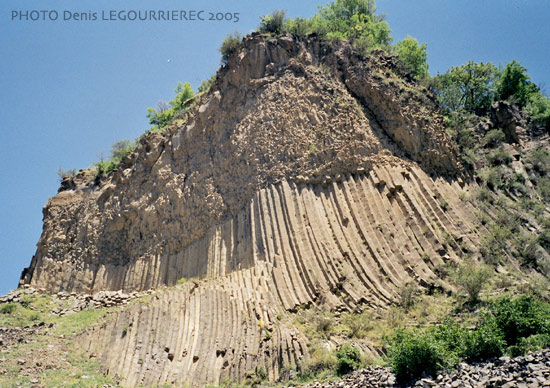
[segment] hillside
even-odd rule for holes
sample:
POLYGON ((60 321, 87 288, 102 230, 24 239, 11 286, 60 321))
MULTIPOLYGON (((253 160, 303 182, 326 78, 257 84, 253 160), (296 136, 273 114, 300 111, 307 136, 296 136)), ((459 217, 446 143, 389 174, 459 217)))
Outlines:
MULTIPOLYGON (((505 101, 493 106, 488 120, 473 114, 460 124, 452 123, 430 90, 404 70, 397 57, 379 49, 365 53, 347 41, 329 43, 315 34, 304 35, 253 33, 245 37, 219 70, 211 87, 194 97, 187 114, 173 119, 163 131, 149 131, 108 175, 85 169, 64 179, 58 193, 44 206, 44 227, 33 259, 21 278, 21 291, 30 290, 27 306, 43 324, 28 330, 55 334, 48 346, 70 353, 73 345, 95 363, 91 369, 103 372, 121 386, 202 386, 244 381, 253 384, 291 380, 319 357, 319 346, 334 349, 352 341, 365 358, 376 361, 388 350, 383 346, 389 323, 421 326, 453 314, 452 297, 461 291, 452 274, 468 263, 481 268, 487 263, 496 279, 492 285, 494 295, 523 289, 544 299, 550 260, 546 202, 541 188, 548 168, 548 134, 528 127, 526 116, 505 101), (62 332, 73 344, 64 344, 57 329, 90 310, 98 313, 72 331, 62 332), (379 330, 363 328, 372 335, 354 335, 353 320, 361 316, 383 327, 379 330), (433 311, 419 312, 410 308, 420 296, 433 311), (334 320, 336 328, 322 327, 322 317, 334 320), (464 131, 475 140, 466 148, 464 131), (46 314, 53 306, 59 310, 53 318, 46 314)), ((480 312, 474 309, 457 313, 467 321, 480 312)), ((20 303, 26 299, 18 296, 2 303, 20 303)), ((12 342, 0 344, 11 352, 12 342)))

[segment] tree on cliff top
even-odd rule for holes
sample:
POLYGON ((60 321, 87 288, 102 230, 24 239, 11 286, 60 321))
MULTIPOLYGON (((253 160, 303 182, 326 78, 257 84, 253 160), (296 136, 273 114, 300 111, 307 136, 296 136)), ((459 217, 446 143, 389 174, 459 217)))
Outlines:
POLYGON ((425 79, 428 75, 427 50, 427 43, 419 44, 417 40, 407 35, 405 39, 396 43, 393 48, 398 57, 398 60, 408 73, 409 72, 415 79, 425 79))

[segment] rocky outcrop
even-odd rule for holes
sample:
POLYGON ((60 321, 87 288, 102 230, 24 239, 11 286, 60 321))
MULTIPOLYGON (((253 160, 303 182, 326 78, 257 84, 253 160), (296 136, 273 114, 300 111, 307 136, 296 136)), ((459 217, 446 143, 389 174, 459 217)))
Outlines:
POLYGON ((121 163, 117 172, 96 184, 83 172, 64 182, 61 191, 44 207, 44 229, 29 269, 23 274, 22 283, 51 292, 93 293, 104 290, 140 291, 174 284, 181 278, 201 279, 167 290, 152 299, 150 305, 129 306, 82 338, 82 347, 98 358, 109 373, 120 376, 128 385, 169 383, 197 385, 216 384, 228 377, 236 381, 261 367, 272 381, 278 379, 285 366, 294 365, 309 354, 301 336, 290 324, 275 318, 300 307, 314 305, 335 311, 383 308, 397 300, 399 287, 410 280, 430 289, 449 288, 435 273, 435 266, 477 249, 480 229, 471 204, 460 199, 471 187, 460 179, 461 168, 435 106, 421 88, 395 77, 391 57, 360 58, 348 45, 333 48, 312 37, 302 41, 288 35, 273 41, 253 33, 219 72, 211 92, 202 97, 187 120, 176 120, 164 135, 151 133, 143 137, 138 148, 121 163))
POLYGON ((523 116, 522 112, 517 106, 504 101, 497 101, 491 106, 490 115, 493 127, 502 129, 506 137, 506 141, 509 143, 513 143, 520 144, 520 138, 525 138, 527 130, 527 121, 523 116))
MULTIPOLYGON (((342 176, 371 170, 375 165, 404 166, 411 163, 398 157, 405 153, 417 159, 424 168, 439 168, 444 171, 459 170, 453 149, 434 111, 423 112, 423 118, 398 100, 399 85, 384 87, 372 74, 373 70, 347 47, 331 53, 330 48, 314 40, 303 42, 286 36, 273 43, 254 35, 243 43, 243 49, 219 72, 215 87, 202 101, 187 122, 174 124, 167 136, 152 134, 144 138, 136 153, 127 158, 111 179, 99 186, 64 184, 68 188, 51 199, 44 209, 44 230, 30 268, 25 274, 23 282, 55 292, 62 290, 85 292, 104 289, 138 290, 166 282, 159 272, 167 260, 184 256, 198 246, 211 228, 234 220, 251 202, 257 191, 282 182, 321 184, 342 176), (321 69, 332 65, 337 66, 334 75, 321 69), (342 61, 348 57, 353 59, 351 64, 342 61), (426 118, 435 117, 428 125, 426 118)), ((178 264, 186 268, 178 276, 204 276, 209 258, 194 258, 178 264)))

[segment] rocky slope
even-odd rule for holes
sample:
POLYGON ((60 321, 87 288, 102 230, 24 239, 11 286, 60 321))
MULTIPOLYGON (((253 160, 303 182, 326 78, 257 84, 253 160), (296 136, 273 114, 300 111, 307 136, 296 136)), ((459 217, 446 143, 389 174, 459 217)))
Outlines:
POLYGON ((317 383, 303 386, 309 388, 345 388, 359 387, 366 388, 389 387, 418 387, 427 388, 436 387, 467 388, 478 387, 495 388, 500 387, 504 388, 523 387, 533 388, 550 386, 550 350, 545 350, 524 356, 511 359, 507 357, 503 357, 472 365, 461 363, 456 370, 443 372, 437 376, 423 378, 409 384, 402 385, 396 384, 396 380, 389 368, 376 367, 357 371, 345 377, 342 381, 323 383, 317 383))
POLYGON ((308 357, 303 335, 281 318, 285 312, 312 305, 335 311, 383 308, 396 301, 400 285, 412 281, 428 289, 449 289, 434 271, 439 264, 459 259, 465 252, 476 254, 483 225, 478 224, 472 204, 461 199, 471 190, 436 107, 424 89, 397 76, 392 58, 375 52, 369 59, 358 56, 349 45, 330 47, 311 37, 303 41, 287 35, 274 41, 253 33, 218 73, 214 86, 199 102, 187 120, 176 120, 164 134, 149 133, 123 162, 115 174, 95 185, 83 172, 63 183, 61 191, 44 207, 44 229, 30 267, 23 273, 22 282, 52 293, 60 291, 91 293, 103 290, 139 291, 174 284, 181 278, 197 279, 158 294, 148 305, 132 306, 117 313, 108 323, 93 329, 81 338, 81 346, 100 359, 104 368, 130 386, 168 383, 197 385, 216 384, 228 377, 238 381, 248 373, 262 367, 271 381, 279 378, 281 371, 308 357))

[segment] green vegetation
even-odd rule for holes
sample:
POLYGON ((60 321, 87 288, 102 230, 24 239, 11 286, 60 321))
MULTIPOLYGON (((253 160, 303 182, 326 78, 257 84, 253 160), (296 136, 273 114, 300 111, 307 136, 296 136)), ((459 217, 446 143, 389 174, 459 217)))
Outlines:
POLYGON ((479 361, 505 354, 512 355, 524 354, 527 350, 536 350, 550 345, 550 305, 527 295, 516 298, 504 297, 490 303, 489 308, 475 325, 473 329, 464 324, 454 323, 449 320, 440 325, 425 330, 411 329, 398 330, 388 341, 388 359, 399 381, 405 382, 421 376, 424 372, 434 375, 442 368, 455 366, 459 361, 479 361))
POLYGON ((0 314, 11 314, 16 310, 17 306, 15 303, 5 303, 7 304, 3 304, 0 308, 0 314))
POLYGON ((407 35, 405 39, 396 43, 393 48, 397 56, 398 60, 408 73, 410 73, 415 79, 424 79, 428 76, 427 49, 427 44, 423 44, 419 45, 417 40, 407 35))
POLYGON ((176 97, 167 103, 163 102, 159 103, 156 110, 150 107, 147 110, 147 118, 149 119, 149 123, 153 126, 151 130, 154 131, 160 131, 168 125, 174 118, 183 117, 187 112, 189 107, 188 102, 193 98, 195 94, 191 85, 187 81, 184 85, 180 82, 175 89, 176 97))
POLYGON ((65 177, 71 177, 76 175, 77 174, 77 170, 73 168, 73 169, 64 170, 60 167, 59 166, 57 174, 61 182, 65 177))
MULTIPOLYGON (((187 82, 183 84, 180 82, 175 89, 176 96, 168 102, 159 102, 157 109, 148 108, 146 116, 152 126, 150 132, 162 133, 173 120, 185 118, 192 106, 194 100, 195 94, 191 85, 187 82)), ((110 157, 106 160, 102 159, 92 164, 95 168, 94 183, 99 184, 102 178, 108 176, 117 170, 121 162, 136 149, 139 141, 132 141, 126 139, 115 142, 112 146, 110 157)), ((214 77, 203 82, 199 88, 200 91, 206 91, 210 88, 214 81, 214 77)), ((65 176, 65 172, 60 172, 57 174, 65 176)))
POLYGON ((445 365, 444 351, 438 343, 434 340, 433 336, 425 335, 419 335, 415 331, 399 330, 389 343, 389 354, 390 364, 399 381, 408 381, 419 376, 424 372, 434 374, 445 365))
POLYGON ((337 358, 336 371, 339 376, 347 374, 357 369, 361 366, 362 362, 361 354, 357 348, 347 343, 346 342, 336 353, 336 360, 337 358))
POLYGON ((215 82, 216 78, 216 75, 212 75, 208 80, 203 80, 199 86, 198 88, 198 92, 201 93, 207 93, 211 88, 215 82))
POLYGON ((58 300, 48 295, 38 294, 28 295, 23 292, 18 296, 17 302, 0 304, 0 326, 8 328, 37 328, 38 332, 32 336, 4 348, 2 352, 2 374, 0 374, 0 386, 5 387, 31 386, 31 377, 20 374, 24 367, 27 370, 25 374, 29 373, 29 355, 32 355, 32 365, 40 363, 43 367, 34 369, 35 377, 41 385, 47 388, 60 387, 96 387, 108 384, 115 385, 115 381, 101 372, 98 361, 93 360, 76 349, 72 342, 75 336, 99 321, 113 309, 101 309, 85 310, 60 316, 51 313, 52 309, 62 310, 74 305, 74 299, 58 300), (18 363, 21 359, 25 360, 25 366, 18 363))
POLYGON ((316 344, 310 347, 310 358, 304 361, 300 366, 299 377, 299 381, 303 382, 310 381, 314 379, 321 379, 325 378, 335 371, 338 361, 334 352, 329 350, 326 345, 318 342, 316 344))
POLYGON ((418 292, 418 288, 416 284, 411 282, 407 282, 400 287, 399 294, 400 300, 399 302, 401 307, 402 307, 406 310, 413 306, 418 292))
POLYGON ((459 265, 454 276, 454 281, 468 296, 467 303, 474 304, 479 302, 479 296, 481 291, 487 284, 492 275, 492 271, 488 266, 470 261, 463 264, 459 265))
POLYGON ((229 57, 241 47, 242 35, 236 31, 227 35, 223 41, 219 50, 222 55, 222 63, 223 65, 227 64, 229 57))
POLYGON ((548 131, 550 131, 550 97, 544 95, 540 93, 536 93, 530 97, 530 99, 525 108, 525 112, 530 116, 532 125, 540 128, 544 128, 548 131))
POLYGON ((111 155, 109 159, 105 160, 101 160, 92 164, 95 165, 96 169, 94 180, 95 184, 98 184, 103 177, 117 171, 118 166, 123 159, 135 149, 136 143, 125 139, 116 142, 112 145, 111 150, 111 155))
POLYGON ((286 10, 275 10, 272 14, 261 17, 261 22, 259 27, 259 31, 263 33, 281 34, 283 31, 285 20, 286 10))
POLYGON ((542 94, 539 88, 531 81, 526 69, 520 63, 513 61, 505 65, 504 69, 499 69, 491 63, 478 63, 471 61, 461 66, 452 67, 449 71, 426 81, 438 99, 440 105, 449 115, 453 112, 465 112, 483 115, 488 111, 492 103, 496 101, 508 101, 516 105, 531 117, 530 124, 535 127, 550 129, 550 99, 542 94))
MULTIPOLYGON (((315 33, 320 39, 332 42, 350 41, 361 53, 366 54, 375 49, 390 50, 392 40, 390 27, 383 17, 375 14, 376 8, 374 0, 336 0, 325 6, 319 6, 319 12, 311 18, 307 19, 301 18, 285 19, 285 11, 278 10, 269 15, 262 17, 258 30, 262 33, 276 35, 287 33, 302 37, 315 33)), ((239 41, 226 39, 222 45, 222 61, 226 62, 228 55, 237 48, 240 43, 240 35, 239 41)))
POLYGON ((467 112, 474 113, 487 110, 494 99, 498 71, 497 67, 490 63, 477 63, 470 61, 464 65, 453 67, 446 73, 434 77, 432 90, 437 97, 441 107, 449 111, 463 110, 467 112))
POLYGON ((532 96, 539 94, 539 88, 529 80, 530 78, 527 73, 527 69, 525 68, 519 63, 514 60, 507 64, 502 72, 497 86, 496 97, 499 100, 509 100, 518 104, 521 109, 531 100, 532 96))
POLYGON ((361 313, 348 313, 343 315, 341 321, 344 326, 348 329, 350 339, 351 338, 356 338, 360 339, 365 337, 369 331, 373 329, 373 324, 374 316, 369 312, 365 311, 361 313))

